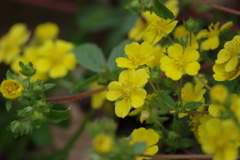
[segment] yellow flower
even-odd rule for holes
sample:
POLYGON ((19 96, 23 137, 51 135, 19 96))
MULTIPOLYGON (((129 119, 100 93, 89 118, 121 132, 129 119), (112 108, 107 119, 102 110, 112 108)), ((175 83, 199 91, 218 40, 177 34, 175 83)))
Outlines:
POLYGON ((166 48, 159 45, 155 45, 153 49, 153 53, 154 59, 146 63, 149 67, 160 66, 160 59, 165 56, 167 56, 163 53, 166 52, 166 48))
POLYGON ((73 70, 75 67, 77 62, 76 61, 74 53, 71 52, 73 48, 73 44, 62 40, 58 40, 54 41, 50 40, 47 40, 39 49, 39 53, 41 57, 35 64, 37 69, 41 72, 49 73, 49 77, 52 78, 58 78, 66 76, 66 75, 69 70, 73 70))
POLYGON ((210 92, 210 97, 213 102, 218 102, 216 103, 224 104, 226 102, 228 95, 228 90, 225 86, 218 84, 214 86, 213 86, 210 92))
MULTIPOLYGON (((105 90, 103 91, 102 91, 92 95, 91 98, 91 104, 92 108, 97 109, 101 107, 106 99, 106 95, 107 91, 105 90)), ((93 90, 99 89, 104 87, 103 85, 99 85, 98 82, 93 82, 95 83, 91 84, 90 89, 93 90)))
POLYGON ((220 33, 221 32, 229 28, 234 24, 230 21, 231 22, 228 22, 224 24, 220 27, 220 30, 219 27, 219 23, 214 24, 216 25, 210 24, 212 25, 208 26, 208 30, 206 30, 206 29, 199 32, 197 36, 197 39, 206 38, 208 39, 204 41, 203 41, 201 45, 201 49, 206 50, 211 50, 209 49, 213 50, 216 49, 219 45, 219 39, 218 37, 220 33))
POLYGON ((224 64, 215 64, 213 67, 214 75, 213 73, 213 78, 217 81, 222 81, 229 80, 229 81, 233 80, 237 77, 239 76, 240 72, 240 63, 238 63, 236 67, 233 71, 227 72, 225 69, 226 63, 222 63, 224 64))
POLYGON ((40 72, 36 66, 35 67, 36 62, 40 59, 40 55, 38 53, 38 48, 36 47, 25 47, 23 51, 23 55, 21 56, 16 57, 16 58, 11 64, 11 69, 16 72, 19 73, 20 73, 21 67, 19 65, 19 61, 21 61, 25 64, 29 64, 27 63, 32 62, 34 66, 32 67, 36 68, 36 72, 35 75, 32 76, 31 81, 34 82, 39 79, 41 79, 43 81, 47 81, 48 77, 47 73, 43 72, 40 72))
POLYGON ((194 34, 192 32, 191 37, 190 39, 190 32, 186 30, 184 26, 182 25, 180 25, 176 27, 175 30, 174 34, 173 34, 175 39, 180 39, 182 37, 188 37, 188 42, 187 46, 191 46, 196 49, 198 49, 199 46, 196 38, 194 34))
POLYGON ((200 69, 200 65, 197 61, 199 57, 199 52, 197 51, 192 47, 187 47, 184 51, 181 45, 177 44, 174 45, 169 47, 168 50, 168 56, 164 57, 160 60, 161 65, 160 66, 163 71, 165 71, 167 77, 168 77, 174 80, 179 80, 182 76, 182 75, 186 73, 193 76, 198 74, 198 70, 200 69))
POLYGON ((201 147, 203 151, 207 154, 214 154, 214 156, 213 160, 234 160, 237 158, 238 154, 238 145, 239 129, 238 127, 233 120, 230 119, 222 121, 218 119, 210 119, 204 124, 203 124, 201 128, 199 128, 202 133, 200 137, 201 147))
POLYGON ((157 18, 157 15, 152 12, 151 14, 150 11, 148 11, 141 13, 141 16, 136 20, 135 25, 130 31, 128 35, 129 39, 131 39, 135 41, 140 41, 143 37, 143 35, 148 26, 152 21, 153 19, 157 18))
MULTIPOLYGON (((158 147, 159 146, 155 145, 159 140, 161 138, 157 132, 156 132, 152 129, 146 129, 142 127, 138 129, 134 129, 134 130, 131 135, 130 145, 132 145, 138 142, 145 142, 146 144, 146 149, 143 154, 149 155, 153 155, 157 153, 158 151, 158 147)), ((149 159, 151 158, 145 157, 141 157, 139 156, 135 159, 140 160, 145 159, 149 159)))
POLYGON ((30 35, 30 33, 27 29, 27 27, 26 25, 21 23, 17 23, 11 27, 8 33, 1 38, 0 43, 0 63, 3 62, 7 63, 5 64, 10 64, 19 54, 21 52, 21 48, 20 47, 25 43, 26 43, 30 35))
POLYGON ((119 77, 119 81, 120 82, 116 81, 111 82, 108 86, 107 99, 111 101, 115 101, 118 100, 116 104, 115 111, 116 115, 119 117, 123 118, 127 116, 131 108, 132 107, 136 108, 140 107, 144 104, 144 100, 146 96, 146 91, 142 88, 148 81, 149 76, 145 69, 139 69, 137 70, 125 70, 120 73, 119 77))
POLYGON ((218 64, 221 64, 226 62, 225 66, 225 70, 226 72, 230 72, 234 70, 237 66, 238 62, 238 57, 240 57, 240 36, 238 35, 237 34, 232 40, 225 43, 224 48, 225 49, 221 49, 218 54, 217 59, 215 62, 218 64))
POLYGON ((113 139, 109 136, 104 134, 102 134, 98 135, 98 136, 94 138, 93 142, 93 146, 94 148, 98 153, 103 155, 106 154, 110 153, 113 149, 114 145, 114 143, 113 139))
MULTIPOLYGON (((203 88, 204 86, 199 80, 195 79, 196 83, 195 87, 192 83, 189 82, 185 83, 181 90, 181 97, 183 102, 183 106, 184 105, 189 102, 195 101, 204 103, 205 100, 203 96, 205 94, 206 90, 206 89, 203 88)), ((187 113, 180 113, 178 114, 179 118, 181 118, 189 114, 187 113)), ((196 109, 199 111, 205 109, 201 106, 196 109)))
POLYGON ((125 52, 128 58, 126 58, 120 57, 116 59, 117 66, 123 68, 135 69, 139 66, 143 65, 150 61, 154 59, 153 52, 153 46, 146 42, 144 42, 140 45, 136 42, 132 42, 134 43, 128 44, 126 45, 124 49, 125 52))
POLYGON ((47 40, 48 39, 56 38, 59 32, 59 28, 57 24, 50 22, 45 22, 47 23, 40 24, 36 27, 35 32, 36 36, 43 41, 47 40))
POLYGON ((144 41, 149 42, 149 43, 154 45, 155 44, 168 34, 174 29, 178 22, 178 21, 170 19, 168 19, 166 20, 160 17, 158 17, 153 20, 146 30, 146 31, 143 36, 144 41))
POLYGON ((24 89, 23 85, 17 81, 12 79, 9 79, 5 80, 1 83, 0 90, 3 95, 4 98, 5 96, 5 98, 13 100, 21 96, 22 94, 22 92, 24 89))

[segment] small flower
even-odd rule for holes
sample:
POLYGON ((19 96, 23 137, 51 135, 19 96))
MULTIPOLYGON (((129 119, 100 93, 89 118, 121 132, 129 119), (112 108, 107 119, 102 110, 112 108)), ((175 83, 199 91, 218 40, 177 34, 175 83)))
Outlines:
POLYGON ((168 56, 162 58, 160 61, 161 64, 160 67, 166 74, 166 76, 174 80, 179 80, 182 76, 182 75, 186 73, 193 76, 198 74, 198 70, 200 69, 200 65, 197 61, 199 57, 199 52, 197 51, 192 47, 187 47, 184 51, 181 45, 177 44, 174 45, 169 47, 168 50, 168 56))
POLYGON ((47 40, 39 49, 39 53, 41 57, 42 58, 39 58, 35 65, 36 65, 37 72, 38 71, 44 73, 48 73, 50 78, 58 78, 66 76, 67 72, 74 69, 77 63, 74 53, 71 52, 74 47, 73 44, 62 40, 58 40, 54 41, 50 40, 47 40))
POLYGON ((168 19, 166 20, 160 17, 159 17, 155 19, 154 19, 151 23, 146 30, 146 31, 143 36, 144 41, 149 42, 149 43, 154 45, 155 44, 168 34, 174 29, 178 22, 178 21, 170 19, 168 19))
POLYGON ((233 71, 227 72, 225 69, 226 63, 222 63, 224 64, 215 64, 213 67, 214 75, 213 73, 213 78, 217 81, 224 81, 229 80, 229 81, 233 80, 239 76, 240 74, 240 63, 238 63, 236 67, 233 71))
POLYGON ((240 57, 239 52, 240 54, 240 36, 238 35, 232 39, 232 40, 225 43, 224 48, 225 49, 221 49, 218 54, 217 60, 215 61, 217 64, 221 64, 226 62, 225 66, 225 70, 226 72, 230 72, 234 70, 237 66, 238 62, 238 57, 240 57))
POLYGON ((27 30, 27 26, 26 25, 21 23, 17 23, 11 27, 8 33, 1 38, 0 43, 0 63, 3 62, 7 63, 5 64, 10 64, 19 54, 21 52, 21 48, 20 47, 25 44, 30 36, 30 32, 27 30))
POLYGON ((199 127, 200 139, 201 147, 203 151, 207 154, 214 154, 214 156, 213 160, 234 160, 237 158, 238 154, 239 138, 239 128, 234 121, 230 119, 222 121, 221 120, 212 118, 207 121, 200 126, 202 127, 199 127))
POLYGON ((98 136, 94 138, 93 142, 93 146, 96 151, 100 154, 104 155, 110 153, 113 149, 114 145, 114 141, 113 141, 112 137, 109 136, 104 134, 102 134, 98 135, 98 136))
POLYGON ((117 66, 123 68, 135 69, 139 66, 143 65, 154 59, 153 52, 153 46, 146 42, 144 42, 140 45, 136 42, 132 42, 134 43, 128 44, 126 45, 124 49, 125 52, 128 58, 126 58, 120 57, 116 59, 117 66))
POLYGON ((218 102, 216 103, 224 104, 226 102, 228 95, 228 90, 225 86, 218 84, 214 86, 213 86, 210 92, 210 97, 213 102, 218 102))
MULTIPOLYGON (((153 130, 154 129, 146 129, 142 127, 138 129, 134 129, 134 130, 131 135, 130 145, 132 145, 138 142, 145 142, 147 147, 143 154, 149 155, 153 155, 157 153, 158 151, 158 147, 159 146, 155 145, 159 140, 161 138, 158 133, 153 130)), ((149 159, 151 158, 145 157, 141 157, 139 156, 135 159, 140 160, 145 159, 149 159)))
POLYGON ((160 59, 165 56, 167 56, 163 53, 166 52, 166 47, 161 46, 159 45, 155 45, 153 49, 153 53, 154 59, 146 63, 148 66, 152 68, 152 67, 156 66, 160 66, 160 59))
POLYGON ((43 41, 54 38, 56 38, 57 34, 58 36, 59 30, 59 26, 58 28, 57 24, 51 22, 48 22, 40 24, 36 27, 35 31, 35 35, 38 36, 36 37, 42 40, 43 41))
POLYGON ((173 34, 175 39, 179 39, 179 40, 183 37, 188 37, 187 41, 188 40, 187 46, 191 46, 195 48, 196 49, 198 49, 199 46, 195 35, 192 33, 191 34, 191 39, 190 36, 190 32, 186 30, 186 28, 182 25, 180 25, 176 27, 175 30, 174 34, 173 34))
POLYGON ((146 91, 142 88, 148 81, 149 76, 145 69, 139 69, 137 70, 125 70, 120 73, 119 77, 119 81, 120 82, 116 81, 111 82, 108 86, 107 99, 111 101, 116 101, 117 99, 115 110, 116 115, 119 117, 123 118, 127 116, 131 108, 132 107, 136 108, 140 107, 144 104, 144 100, 146 96, 146 91))
POLYGON ((6 79, 8 80, 4 80, 1 85, 0 88, 0 90, 3 95, 4 98, 5 96, 5 98, 13 100, 21 96, 22 94, 22 92, 24 89, 23 85, 17 81, 12 79, 6 79))
POLYGON ((201 45, 201 49, 206 50, 211 50, 209 49, 213 50, 216 49, 219 45, 219 37, 218 37, 221 32, 229 28, 234 24, 230 21, 231 22, 228 22, 224 24, 220 27, 220 30, 219 27, 219 23, 214 24, 216 25, 210 24, 212 25, 208 26, 208 30, 206 30, 206 29, 199 32, 197 36, 197 39, 206 38, 208 39, 204 41, 203 41, 201 45))
POLYGON ((147 11, 140 14, 142 15, 138 18, 137 19, 135 23, 135 26, 129 31, 128 35, 129 39, 136 41, 140 41, 143 37, 143 35, 146 30, 148 26, 152 21, 153 19, 157 18, 157 15, 152 12, 151 14, 150 11, 147 11))

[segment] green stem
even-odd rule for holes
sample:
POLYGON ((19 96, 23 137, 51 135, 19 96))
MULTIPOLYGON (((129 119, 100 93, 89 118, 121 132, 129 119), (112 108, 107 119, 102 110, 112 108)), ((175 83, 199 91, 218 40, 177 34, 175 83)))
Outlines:
POLYGON ((197 75, 195 77, 209 90, 211 91, 211 87, 206 83, 202 80, 202 78, 197 75))
POLYGON ((211 64, 215 64, 214 63, 210 57, 206 54, 207 53, 203 51, 202 54, 211 64))
POLYGON ((67 152, 71 149, 73 145, 82 133, 87 123, 91 118, 93 115, 95 111, 95 109, 91 109, 86 116, 84 120, 79 127, 75 133, 68 142, 62 150, 63 152, 67 152))
POLYGON ((155 91, 157 92, 157 90, 152 81, 149 81, 150 84, 154 90, 155 91))

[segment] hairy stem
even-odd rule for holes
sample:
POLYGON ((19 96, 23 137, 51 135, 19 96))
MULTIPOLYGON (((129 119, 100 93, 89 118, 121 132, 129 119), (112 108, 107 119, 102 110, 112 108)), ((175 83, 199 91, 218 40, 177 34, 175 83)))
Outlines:
POLYGON ((50 98, 45 101, 47 102, 61 102, 74 100, 90 96, 96 93, 100 92, 104 90, 106 90, 107 87, 105 87, 95 90, 82 93, 74 95, 72 95, 64 97, 50 98))

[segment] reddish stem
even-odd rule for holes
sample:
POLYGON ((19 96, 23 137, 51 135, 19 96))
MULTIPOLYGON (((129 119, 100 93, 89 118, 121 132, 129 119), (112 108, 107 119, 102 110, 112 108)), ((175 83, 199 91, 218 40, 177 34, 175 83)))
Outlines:
POLYGON ((204 4, 211 7, 224 11, 238 15, 240 15, 240 11, 235 10, 228 8, 215 4, 202 0, 191 0, 202 4, 204 4))
POLYGON ((144 154, 138 156, 140 156, 147 157, 155 159, 160 159, 158 160, 163 159, 212 159, 213 157, 212 155, 196 154, 176 154, 172 155, 174 154, 168 155, 159 154, 153 155, 142 155, 144 154))
POLYGON ((50 98, 45 101, 47 102, 61 102, 74 100, 90 96, 96 93, 100 92, 104 90, 106 90, 107 87, 105 87, 95 90, 82 93, 74 95, 64 97, 50 98))

